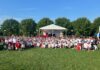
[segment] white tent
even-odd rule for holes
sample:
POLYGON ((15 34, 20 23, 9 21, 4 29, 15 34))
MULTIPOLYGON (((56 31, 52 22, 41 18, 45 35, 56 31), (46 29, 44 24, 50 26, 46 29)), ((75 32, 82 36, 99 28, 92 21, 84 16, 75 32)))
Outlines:
POLYGON ((39 28, 41 29, 39 30, 66 30, 66 28, 53 24, 49 25, 39 28))
MULTIPOLYGON (((55 34, 56 36, 60 36, 61 33, 62 35, 62 31, 65 30, 66 30, 66 28, 53 24, 49 25, 48 25, 40 28, 39 31, 41 30, 45 32, 45 31, 49 34, 53 34, 51 35, 55 34)), ((44 34, 45 34, 45 33, 44 32, 44 34)))

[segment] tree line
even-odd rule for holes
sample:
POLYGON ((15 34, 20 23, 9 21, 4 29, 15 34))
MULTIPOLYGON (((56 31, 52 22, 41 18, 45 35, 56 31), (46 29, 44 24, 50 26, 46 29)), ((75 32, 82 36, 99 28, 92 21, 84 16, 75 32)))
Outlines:
POLYGON ((47 25, 54 24, 67 28, 66 32, 65 30, 64 33, 65 35, 69 35, 84 36, 93 36, 99 31, 100 21, 100 17, 98 17, 92 22, 87 18, 86 17, 82 17, 77 19, 73 21, 70 21, 70 19, 64 17, 60 17, 60 18, 55 19, 55 21, 54 21, 49 18, 44 18, 40 19, 40 21, 36 23, 35 20, 31 19, 33 18, 24 19, 21 21, 20 22, 15 19, 9 19, 3 20, 5 21, 1 24, 0 31, 0 35, 9 36, 13 34, 15 35, 19 35, 32 36, 36 36, 38 32, 39 28, 47 25))

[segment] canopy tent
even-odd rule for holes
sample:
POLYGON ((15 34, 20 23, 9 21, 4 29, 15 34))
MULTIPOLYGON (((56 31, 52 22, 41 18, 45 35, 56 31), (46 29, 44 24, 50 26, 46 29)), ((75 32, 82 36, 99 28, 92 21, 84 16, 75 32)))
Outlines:
POLYGON ((53 34, 57 34, 55 35, 58 36, 63 33, 61 32, 64 30, 66 30, 66 28, 53 24, 50 25, 48 25, 40 28, 39 31, 41 30, 45 32, 45 34, 48 33, 48 34, 52 34, 53 37, 53 34))
POLYGON ((66 30, 66 28, 53 24, 49 25, 39 28, 41 29, 39 30, 66 30))

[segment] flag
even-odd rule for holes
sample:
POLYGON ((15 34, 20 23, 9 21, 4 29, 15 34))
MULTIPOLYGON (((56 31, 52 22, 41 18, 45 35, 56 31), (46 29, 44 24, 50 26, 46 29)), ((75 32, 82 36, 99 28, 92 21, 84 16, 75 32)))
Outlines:
POLYGON ((99 27, 99 34, 100 32, 100 25, 99 27))
POLYGON ((100 37, 100 33, 97 33, 97 37, 99 38, 100 37))

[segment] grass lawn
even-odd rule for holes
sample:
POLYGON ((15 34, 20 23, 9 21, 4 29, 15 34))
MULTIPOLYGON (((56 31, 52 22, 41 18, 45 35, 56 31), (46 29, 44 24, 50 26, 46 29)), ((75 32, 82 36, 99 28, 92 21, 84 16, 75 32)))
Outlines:
POLYGON ((99 70, 100 66, 100 50, 94 51, 77 51, 73 49, 46 49, 36 48, 32 48, 30 49, 29 49, 21 51, 10 51, 6 50, 0 51, 0 70, 99 70))

